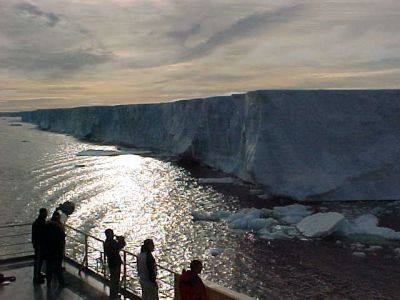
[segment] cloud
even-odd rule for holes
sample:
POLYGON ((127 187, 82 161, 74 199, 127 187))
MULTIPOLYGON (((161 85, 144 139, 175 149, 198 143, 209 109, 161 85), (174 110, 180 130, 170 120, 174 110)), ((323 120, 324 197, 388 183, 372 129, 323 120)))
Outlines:
POLYGON ((30 3, 24 2, 26 3, 22 3, 15 5, 16 10, 24 15, 26 15, 30 17, 39 19, 43 19, 47 22, 47 26, 53 27, 60 21, 60 17, 57 15, 53 13, 45 12, 41 10, 36 6, 30 3))
POLYGON ((217 48, 222 46, 256 34, 260 32, 264 33, 267 31, 275 30, 279 27, 283 26, 295 18, 299 12, 303 5, 295 5, 293 6, 284 7, 273 11, 268 11, 261 13, 255 13, 240 19, 235 22, 228 28, 219 32, 212 36, 204 42, 194 47, 187 49, 182 55, 181 60, 188 60, 205 56, 209 54, 217 48))
POLYGON ((193 24, 189 29, 180 31, 173 31, 167 32, 167 34, 166 35, 174 39, 183 44, 185 43, 188 38, 200 32, 201 26, 200 22, 195 24, 193 24))
POLYGON ((112 56, 110 53, 99 51, 95 51, 91 49, 80 49, 76 50, 55 52, 32 52, 28 50, 20 50, 15 53, 9 53, 6 59, 0 59, 0 68, 21 71, 27 71, 48 77, 64 77, 70 75, 75 72, 91 66, 95 66, 106 62, 112 60, 112 56))
POLYGON ((385 70, 394 69, 399 69, 400 67, 400 57, 387 57, 389 58, 384 58, 377 60, 372 60, 363 62, 356 64, 357 67, 361 67, 371 69, 387 69, 385 70))

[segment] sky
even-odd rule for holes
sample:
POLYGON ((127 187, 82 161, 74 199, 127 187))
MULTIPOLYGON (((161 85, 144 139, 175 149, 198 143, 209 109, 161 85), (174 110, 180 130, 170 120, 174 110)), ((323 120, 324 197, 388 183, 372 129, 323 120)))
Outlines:
POLYGON ((0 111, 13 111, 46 108, 161 102, 229 94, 261 89, 361 89, 400 88, 400 1, 396 0, 201 0, 42 0, 34 1, 0 0, 0 111))

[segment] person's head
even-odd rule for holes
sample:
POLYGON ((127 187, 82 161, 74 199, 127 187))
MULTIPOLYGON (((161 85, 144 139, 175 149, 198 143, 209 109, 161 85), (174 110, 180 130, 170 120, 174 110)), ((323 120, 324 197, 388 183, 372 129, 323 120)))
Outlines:
POLYGON ((203 266, 202 261, 198 260, 197 261, 196 259, 191 261, 190 266, 191 271, 197 274, 200 274, 203 268, 203 266))
POLYGON ((60 222, 61 220, 61 214, 57 211, 55 211, 52 216, 51 218, 51 222, 52 221, 60 222))
POLYGON ((39 211, 39 217, 44 218, 44 219, 47 218, 48 212, 46 208, 41 208, 39 211))
POLYGON ((109 228, 105 230, 105 234, 107 239, 113 239, 114 237, 114 233, 112 229, 109 228))
POLYGON ((154 243, 152 239, 146 239, 143 243, 142 248, 142 252, 150 252, 154 251, 154 243))

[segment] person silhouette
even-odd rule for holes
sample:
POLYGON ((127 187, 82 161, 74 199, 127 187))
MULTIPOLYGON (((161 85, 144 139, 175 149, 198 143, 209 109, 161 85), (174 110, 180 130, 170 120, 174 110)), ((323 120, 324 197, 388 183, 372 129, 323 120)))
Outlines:
POLYGON ((55 211, 52 216, 51 221, 46 224, 46 233, 45 246, 44 250, 46 262, 46 273, 47 287, 51 289, 51 285, 53 274, 57 277, 60 286, 64 286, 66 285, 63 274, 62 266, 62 262, 64 255, 66 233, 65 235, 64 227, 60 220, 61 216, 59 212, 55 211))
POLYGON ((202 272, 203 267, 202 261, 198 260, 192 260, 190 264, 190 271, 183 270, 180 278, 179 285, 179 289, 181 300, 208 300, 208 298, 205 286, 200 277, 198 275, 202 272))
POLYGON ((158 285, 156 279, 157 275, 157 271, 156 262, 152 254, 154 250, 154 243, 152 239, 146 239, 141 247, 141 252, 137 259, 137 266, 139 279, 142 290, 142 300, 158 300, 158 285))
POLYGON ((46 208, 41 208, 39 211, 39 215, 32 225, 32 233, 31 237, 32 243, 34 250, 34 257, 33 280, 33 284, 41 284, 45 282, 43 277, 41 273, 43 263, 43 259, 45 243, 46 231, 45 233, 46 227, 46 220, 48 213, 46 208))
POLYGON ((105 231, 106 239, 104 243, 104 252, 106 256, 109 270, 110 274, 110 298, 113 299, 118 298, 118 294, 120 286, 120 279, 122 259, 121 258, 119 252, 126 244, 123 236, 116 236, 116 239, 114 239, 114 233, 112 229, 106 229, 105 231))

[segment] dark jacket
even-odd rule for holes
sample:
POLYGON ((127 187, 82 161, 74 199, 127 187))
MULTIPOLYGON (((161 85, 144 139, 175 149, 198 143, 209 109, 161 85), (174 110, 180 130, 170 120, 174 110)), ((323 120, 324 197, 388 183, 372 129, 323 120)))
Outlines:
POLYGON ((43 249, 44 254, 46 259, 58 259, 64 257, 65 243, 65 238, 66 236, 62 224, 54 221, 51 221, 46 224, 46 236, 44 240, 45 242, 43 249))
POLYGON ((109 268, 112 268, 118 266, 122 264, 122 260, 120 256, 119 251, 126 245, 125 241, 121 240, 110 239, 106 239, 104 243, 104 251, 107 258, 107 260, 109 268))
POLYGON ((31 236, 33 247, 35 248, 44 244, 46 236, 46 219, 44 218, 39 217, 33 222, 32 227, 32 236, 31 236))
POLYGON ((179 284, 179 288, 181 300, 209 300, 207 295, 205 286, 202 281, 200 277, 195 273, 190 270, 183 270, 180 279, 179 284))

